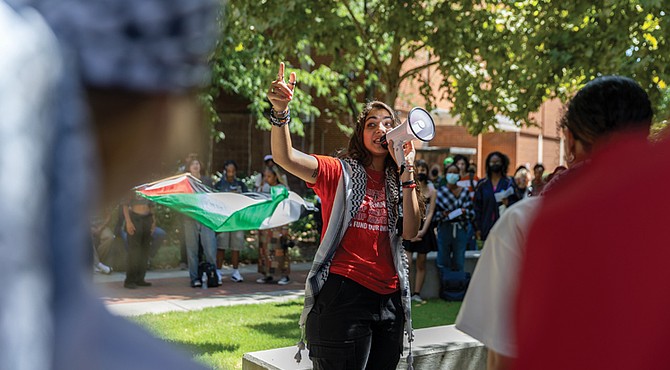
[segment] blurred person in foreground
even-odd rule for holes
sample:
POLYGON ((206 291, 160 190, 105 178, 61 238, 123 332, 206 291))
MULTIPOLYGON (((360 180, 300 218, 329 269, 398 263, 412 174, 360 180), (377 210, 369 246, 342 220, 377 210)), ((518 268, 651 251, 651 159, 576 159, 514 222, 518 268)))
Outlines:
MULTIPOLYGON (((519 283, 519 273, 529 232, 536 215, 545 199, 567 202, 573 199, 553 190, 567 187, 592 198, 601 198, 600 189, 584 192, 583 182, 573 180, 571 173, 590 172, 595 168, 590 163, 591 152, 606 143, 614 133, 632 131, 644 137, 649 131, 652 115, 650 103, 646 93, 635 81, 623 77, 609 76, 595 79, 582 88, 571 100, 561 121, 565 136, 567 159, 571 169, 556 174, 553 180, 546 185, 542 196, 531 196, 517 203, 504 214, 492 229, 474 273, 468 291, 456 321, 456 327, 485 344, 488 349, 488 369, 510 369, 521 345, 514 335, 513 307, 519 283)), ((560 235, 565 235, 559 253, 565 255, 566 260, 558 265, 554 260, 532 264, 538 269, 556 274, 554 278, 560 281, 575 274, 572 263, 582 259, 583 252, 591 249, 593 245, 584 244, 581 249, 574 249, 572 253, 565 252, 574 245, 582 245, 582 239, 575 233, 591 227, 589 221, 578 227, 542 234, 540 249, 545 249, 548 242, 552 242, 560 235)), ((525 296, 522 303, 544 303, 544 294, 553 295, 555 291, 543 286, 543 292, 525 296)), ((566 355, 575 348, 580 334, 575 325, 567 324, 573 336, 570 341, 570 351, 563 352, 559 357, 566 355)), ((583 210, 583 216, 593 220, 602 217, 599 207, 583 210)), ((538 322, 536 317, 524 315, 523 320, 531 326, 543 326, 546 322, 538 322)), ((545 320, 564 319, 570 321, 576 317, 557 311, 556 315, 545 320)), ((556 360, 556 356, 547 356, 542 363, 535 367, 545 369, 556 360)), ((584 309, 583 301, 566 299, 564 295, 559 298, 584 309)), ((586 273, 580 275, 579 281, 589 281, 593 275, 586 273)), ((580 363, 571 363, 562 368, 578 368, 580 363)), ((546 337, 552 337, 554 332, 550 330, 543 333, 546 337)), ((547 346, 545 340, 538 341, 539 348, 547 346)), ((563 218, 551 218, 552 222, 561 222, 563 218)), ((591 229, 602 236, 602 229, 591 229)), ((593 262, 591 268, 597 268, 599 262, 593 262)), ((597 366, 588 368, 611 368, 597 366)), ((568 220, 573 216, 565 215, 568 220)))
POLYGON ((647 95, 637 83, 624 77, 604 77, 591 82, 574 98, 562 123, 566 130, 569 153, 574 155, 574 162, 584 165, 557 174, 545 188, 542 204, 527 238, 524 260, 519 273, 519 283, 515 317, 518 352, 517 369, 667 369, 667 329, 670 324, 667 313, 670 297, 666 292, 669 276, 667 266, 669 232, 666 211, 670 205, 666 196, 655 196, 651 202, 640 201, 638 194, 649 194, 649 190, 670 180, 667 169, 670 164, 667 140, 653 146, 647 139, 652 119, 652 109, 647 95), (647 175, 618 187, 622 169, 634 168, 647 175), (607 128, 620 133, 615 137, 593 139, 607 128))
POLYGON ((0 74, 0 133, 9 145, 0 146, 5 170, 0 192, 3 222, 0 231, 2 237, 0 271, 6 283, 0 288, 0 368, 13 370, 76 369, 190 369, 201 368, 184 355, 124 319, 111 315, 95 292, 87 272, 90 261, 89 219, 94 212, 95 196, 102 193, 107 201, 113 201, 133 186, 147 180, 144 176, 159 165, 166 147, 194 130, 190 123, 170 121, 170 109, 177 105, 195 113, 191 89, 206 80, 206 57, 212 48, 216 29, 217 2, 201 0, 182 1, 41 1, 19 0, 0 3, 0 51, 2 68, 0 74))

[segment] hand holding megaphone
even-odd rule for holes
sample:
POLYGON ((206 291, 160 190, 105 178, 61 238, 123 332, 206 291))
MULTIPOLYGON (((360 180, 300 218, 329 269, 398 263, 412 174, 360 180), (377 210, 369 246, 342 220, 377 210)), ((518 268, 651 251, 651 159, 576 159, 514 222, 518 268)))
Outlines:
POLYGON ((431 141, 435 134, 435 127, 433 119, 427 111, 418 107, 414 107, 410 112, 406 121, 385 134, 380 140, 381 146, 388 147, 388 142, 392 142, 395 159, 399 166, 404 166, 406 162, 404 150, 404 144, 414 139, 418 139, 425 142, 431 141))

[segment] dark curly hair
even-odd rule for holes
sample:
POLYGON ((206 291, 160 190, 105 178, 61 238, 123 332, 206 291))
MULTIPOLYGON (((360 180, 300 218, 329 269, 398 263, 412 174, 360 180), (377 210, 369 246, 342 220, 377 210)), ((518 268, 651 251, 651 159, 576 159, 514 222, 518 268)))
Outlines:
POLYGON ((492 172, 490 169, 489 162, 493 156, 497 156, 501 159, 502 165, 502 169, 501 173, 503 177, 507 176, 508 171, 509 169, 510 161, 508 156, 498 151, 490 153, 486 158, 485 163, 485 170, 486 174, 489 179, 491 178, 492 172))
POLYGON ((647 129, 651 126, 653 114, 651 103, 647 94, 637 82, 630 78, 619 76, 603 76, 595 79, 586 84, 570 101, 560 121, 560 127, 569 129, 575 139, 581 142, 585 149, 589 151, 592 145, 598 138, 613 132, 626 130, 647 129))

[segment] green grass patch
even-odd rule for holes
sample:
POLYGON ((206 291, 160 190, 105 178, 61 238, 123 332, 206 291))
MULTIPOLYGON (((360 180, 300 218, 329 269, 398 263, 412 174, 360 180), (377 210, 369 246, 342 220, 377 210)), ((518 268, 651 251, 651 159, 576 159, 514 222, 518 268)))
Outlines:
MULTIPOLYGON (((302 300, 295 300, 290 302, 210 308, 199 311, 144 315, 132 318, 136 322, 164 340, 184 349, 193 354, 194 359, 213 369, 242 369, 242 357, 244 353, 294 345, 300 338, 298 322, 302 307, 302 300)), ((460 308, 461 302, 447 302, 437 299, 420 304, 412 304, 413 325, 416 329, 435 326, 452 324, 460 308)))

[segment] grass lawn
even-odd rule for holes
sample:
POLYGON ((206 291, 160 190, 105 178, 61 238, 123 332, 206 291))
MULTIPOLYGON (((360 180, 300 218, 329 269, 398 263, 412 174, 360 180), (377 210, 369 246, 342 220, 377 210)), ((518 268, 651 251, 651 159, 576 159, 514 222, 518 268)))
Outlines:
MULTIPOLYGON (((193 354, 194 358, 212 369, 241 369, 243 353, 294 345, 300 338, 298 322, 302 307, 302 301, 297 300, 284 303, 246 305, 212 308, 199 311, 144 315, 132 319, 152 332, 157 336, 182 348, 193 354)), ((434 299, 422 304, 412 304, 413 325, 416 329, 435 326, 452 324, 460 308, 461 302, 446 302, 438 299, 434 299)))

